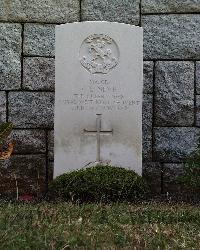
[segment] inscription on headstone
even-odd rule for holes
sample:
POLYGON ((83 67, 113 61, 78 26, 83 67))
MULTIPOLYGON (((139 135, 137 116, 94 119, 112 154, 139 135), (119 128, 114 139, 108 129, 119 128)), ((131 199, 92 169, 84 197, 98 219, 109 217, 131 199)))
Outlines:
POLYGON ((56 27, 56 87, 55 110, 55 152, 54 177, 68 171, 99 163, 113 165, 133 169, 140 174, 142 170, 142 84, 143 60, 142 49, 143 45, 142 40, 142 28, 134 26, 123 24, 104 22, 85 22, 81 23, 65 24, 56 27))

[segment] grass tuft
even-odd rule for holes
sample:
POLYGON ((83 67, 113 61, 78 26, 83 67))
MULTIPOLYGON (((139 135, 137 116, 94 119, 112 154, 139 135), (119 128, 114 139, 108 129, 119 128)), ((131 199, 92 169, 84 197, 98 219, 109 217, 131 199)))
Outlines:
POLYGON ((47 203, 45 202, 36 204, 10 203, 0 202, 0 249, 78 249, 200 249, 200 208, 195 206, 180 204, 174 205, 159 203, 143 203, 135 205, 127 203, 97 204, 78 204, 62 202, 60 203, 47 203))

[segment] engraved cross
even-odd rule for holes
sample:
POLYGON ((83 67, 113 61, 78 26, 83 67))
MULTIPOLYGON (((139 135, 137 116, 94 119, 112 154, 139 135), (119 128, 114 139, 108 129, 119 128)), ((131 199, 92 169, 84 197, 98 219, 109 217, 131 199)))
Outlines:
POLYGON ((100 150, 101 144, 101 134, 112 134, 113 132, 113 130, 101 130, 101 118, 102 114, 97 114, 96 123, 96 130, 90 130, 84 129, 84 132, 87 133, 96 133, 97 147, 96 158, 96 162, 99 163, 101 162, 101 148, 100 150))

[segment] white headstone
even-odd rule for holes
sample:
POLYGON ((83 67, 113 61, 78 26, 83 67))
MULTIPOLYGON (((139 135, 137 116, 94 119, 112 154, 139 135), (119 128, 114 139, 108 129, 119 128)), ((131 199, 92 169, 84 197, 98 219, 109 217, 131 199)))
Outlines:
POLYGON ((56 82, 55 113, 55 154, 54 177, 69 171, 100 163, 132 169, 141 175, 142 169, 142 95, 143 81, 142 77, 143 67, 143 35, 142 28, 126 24, 103 22, 84 22, 80 23, 73 23, 56 26, 56 82))

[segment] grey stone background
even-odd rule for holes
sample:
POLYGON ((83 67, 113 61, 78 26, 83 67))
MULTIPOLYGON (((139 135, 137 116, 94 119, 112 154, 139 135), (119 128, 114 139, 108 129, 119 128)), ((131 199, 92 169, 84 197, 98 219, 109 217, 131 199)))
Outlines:
POLYGON ((54 78, 54 28, 56 24, 79 21, 94 20, 102 20, 122 22, 142 26, 144 30, 144 89, 143 112, 143 173, 147 178, 154 193, 169 193, 181 190, 175 181, 177 176, 181 175, 183 168, 183 164, 189 153, 195 149, 199 141, 200 111, 200 0, 103 0, 51 0, 47 1, 41 0, 0 0, 0 122, 11 121, 16 126, 10 138, 15 142, 14 155, 8 160, 0 163, 0 194, 14 191, 17 177, 19 193, 34 193, 38 189, 44 191, 52 177, 53 161, 53 134, 54 78))

